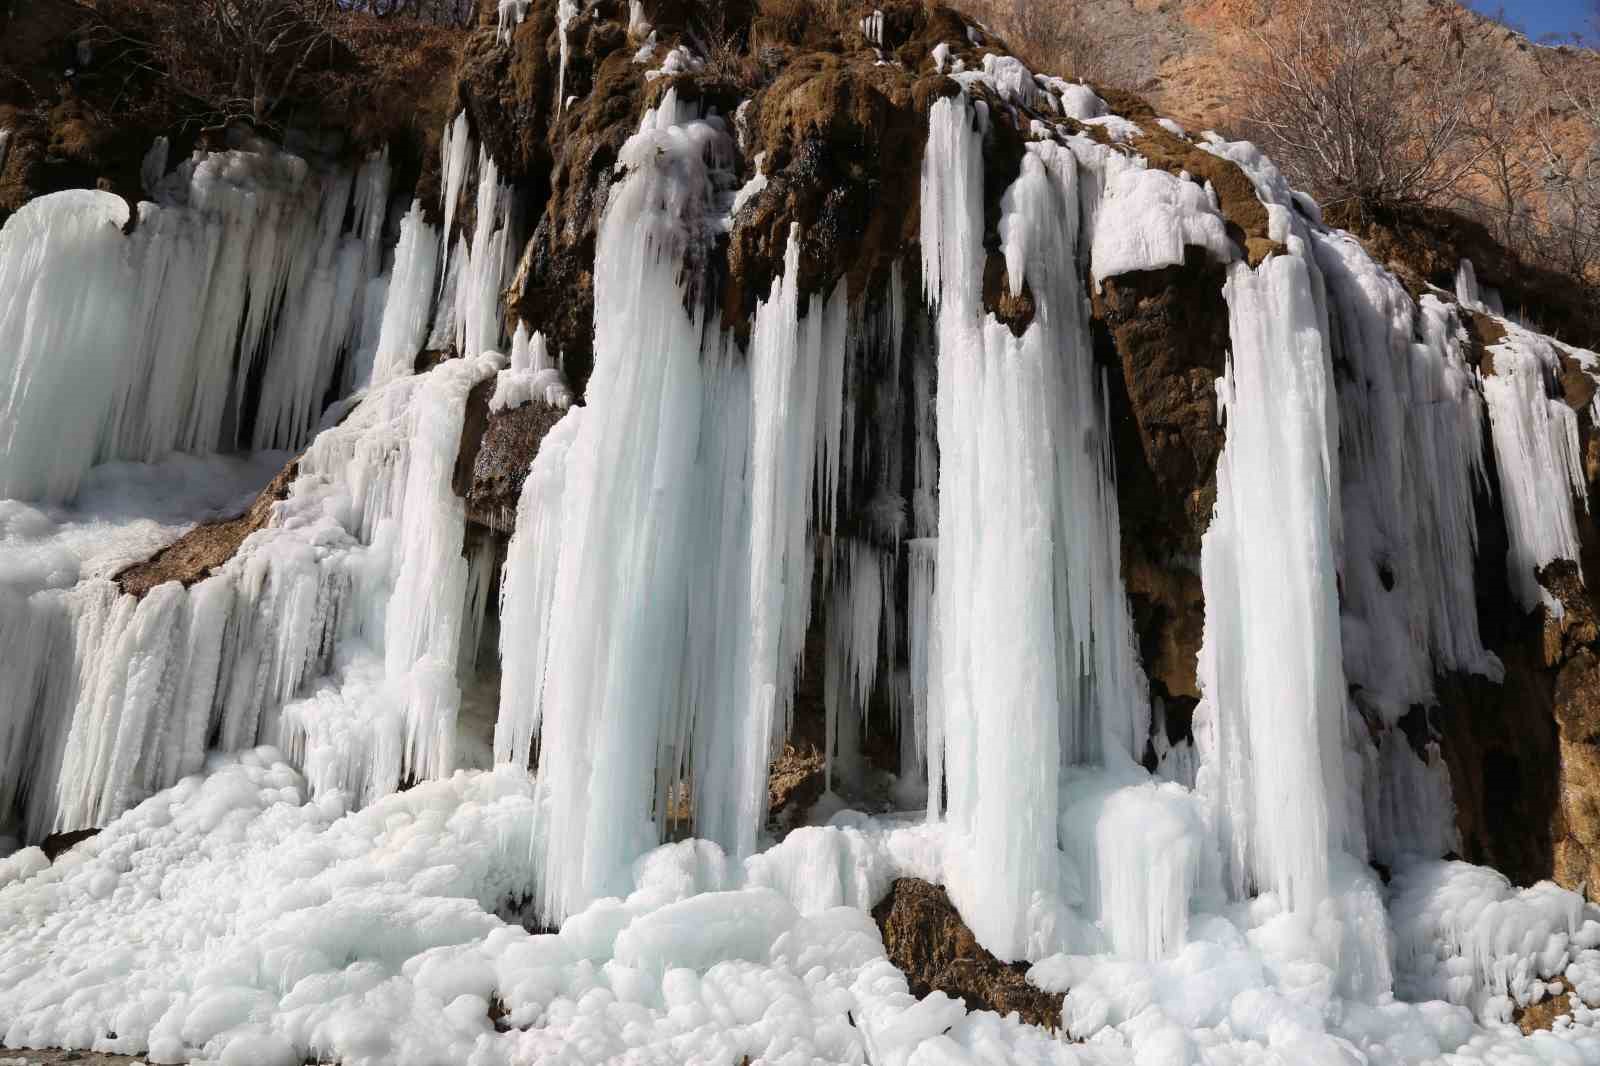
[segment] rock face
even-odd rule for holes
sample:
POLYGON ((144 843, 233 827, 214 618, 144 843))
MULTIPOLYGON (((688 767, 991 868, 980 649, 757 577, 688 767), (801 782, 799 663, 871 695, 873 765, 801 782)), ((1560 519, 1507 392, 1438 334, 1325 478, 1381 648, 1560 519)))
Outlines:
POLYGON ((157 586, 170 581, 177 581, 188 587, 202 580, 231 558, 249 535, 266 526, 271 518, 274 503, 286 498, 297 471, 297 461, 291 461, 262 491, 244 514, 232 519, 198 526, 146 561, 129 566, 114 577, 121 591, 140 598, 157 586))
POLYGON ((1063 994, 1046 992, 1026 982, 1023 967, 1002 963, 979 944, 941 888, 920 880, 905 877, 894 882, 886 898, 873 909, 889 959, 907 974, 911 994, 922 997, 937 989, 964 1001, 969 1010, 993 1010, 1002 1015, 1016 1011, 1023 1021, 1051 1029, 1060 1029, 1063 994))

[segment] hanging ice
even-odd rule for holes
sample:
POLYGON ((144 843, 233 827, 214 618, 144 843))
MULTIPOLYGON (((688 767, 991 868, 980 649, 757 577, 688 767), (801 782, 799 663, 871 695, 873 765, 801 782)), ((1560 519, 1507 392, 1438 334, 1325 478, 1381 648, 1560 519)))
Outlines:
POLYGON ((1576 413, 1565 402, 1551 396, 1552 384, 1561 372, 1561 353, 1551 341, 1508 320, 1496 319, 1506 336, 1487 350, 1488 365, 1480 378, 1488 408, 1509 541, 1507 565, 1512 590, 1524 610, 1533 610, 1545 597, 1536 577, 1537 570, 1558 559, 1577 560, 1580 549, 1574 509, 1588 504, 1576 413))
POLYGON ((1344 767, 1345 683, 1341 660, 1334 533, 1337 510, 1338 435, 1320 280, 1297 237, 1294 253, 1272 257, 1255 270, 1236 262, 1225 286, 1233 348, 1227 375, 1217 383, 1228 438, 1219 462, 1216 512, 1201 548, 1206 621, 1199 666, 1202 701, 1195 724, 1202 755, 1199 789, 1212 798, 1229 887, 1235 898, 1270 889, 1290 910, 1307 913, 1328 896, 1330 849, 1344 842, 1345 771, 1344 767))
POLYGON ((439 257, 439 234, 425 222, 420 200, 414 202, 403 219, 373 366, 370 373, 371 383, 377 385, 411 373, 417 356, 425 345, 434 308, 439 257))
POLYGON ((1474 570, 1477 541, 1474 495, 1489 488, 1483 458, 1483 405, 1461 351, 1461 325, 1453 308, 1428 295, 1417 306, 1397 280, 1377 266, 1351 236, 1316 233, 1313 237, 1316 259, 1326 279, 1335 355, 1349 370, 1339 389, 1343 562, 1342 567, 1344 664, 1361 703, 1391 726, 1412 706, 1432 703, 1435 670, 1476 671, 1498 676, 1499 668, 1479 640, 1474 570))
POLYGON ((355 174, 314 170, 305 160, 254 142, 230 151, 195 155, 161 184, 161 203, 141 203, 132 235, 125 201, 106 193, 73 191, 31 200, 0 232, 0 482, 0 497, 70 499, 87 469, 106 458, 153 459, 174 451, 301 446, 310 435, 341 358, 354 348, 366 287, 382 265, 378 241, 387 204, 388 163, 377 156, 355 174))
POLYGON ((439 776, 451 771, 458 649, 468 597, 462 547, 464 511, 450 484, 468 391, 499 368, 492 357, 447 362, 425 377, 401 379, 371 395, 342 425, 321 435, 299 462, 299 475, 270 525, 248 539, 229 563, 189 589, 171 582, 136 600, 102 578, 16 600, 0 592, 0 630, 17 634, 0 673, 0 768, 36 758, 37 771, 13 778, 30 786, 10 799, 25 806, 27 833, 35 839, 55 830, 98 825, 197 768, 211 745, 232 750, 283 737, 317 790, 341 788, 364 800, 393 791, 407 777, 439 776))
POLYGON ((785 276, 757 311, 747 366, 732 355, 717 321, 706 317, 693 262, 719 229, 733 191, 732 142, 720 117, 701 118, 670 91, 622 153, 627 175, 610 197, 599 240, 597 271, 596 365, 583 408, 572 413, 542 447, 524 489, 505 582, 502 645, 506 665, 496 758, 525 762, 535 735, 548 753, 539 785, 549 823, 543 910, 557 918, 604 894, 668 819, 692 817, 696 831, 741 854, 752 852, 765 811, 767 766, 787 730, 790 694, 809 616, 814 526, 829 523, 839 474, 845 311, 844 298, 813 299, 809 316, 799 321, 798 242, 791 241, 785 276))
POLYGON ((1120 544, 1101 389, 1092 365, 1084 299, 1077 273, 1077 166, 1070 150, 1052 142, 1029 144, 1020 176, 1002 202, 1001 237, 1012 294, 1029 285, 1039 308, 1035 321, 1019 339, 983 310, 978 286, 983 274, 983 143, 965 98, 935 103, 923 173, 922 239, 925 290, 938 309, 938 553, 933 595, 927 724, 930 774, 942 763, 948 798, 947 886, 979 940, 1003 959, 1021 958, 1028 950, 1028 910, 1061 890, 1055 826, 1059 766, 1066 761, 1129 766, 1142 753, 1148 708, 1120 574, 1120 544))

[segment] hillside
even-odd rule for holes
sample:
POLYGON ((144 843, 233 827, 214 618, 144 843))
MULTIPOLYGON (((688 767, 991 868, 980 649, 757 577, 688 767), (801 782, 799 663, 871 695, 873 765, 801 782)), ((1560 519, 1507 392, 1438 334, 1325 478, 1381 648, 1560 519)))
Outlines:
POLYGON ((155 0, 44 1, 0 30, 0 1044, 243 1066, 710 1062, 1170 1064, 1600 1062, 1600 526, 1600 358, 1583 290, 1499 247, 1488 231, 1438 209, 1326 213, 1254 145, 1206 128, 1227 102, 1225 11, 1212 2, 1103 9, 1153 41, 1134 90, 1035 72, 987 22, 940 3, 502 0, 461 31, 311 3, 283 15, 313 43, 272 92, 215 89, 220 54, 181 40, 155 0))

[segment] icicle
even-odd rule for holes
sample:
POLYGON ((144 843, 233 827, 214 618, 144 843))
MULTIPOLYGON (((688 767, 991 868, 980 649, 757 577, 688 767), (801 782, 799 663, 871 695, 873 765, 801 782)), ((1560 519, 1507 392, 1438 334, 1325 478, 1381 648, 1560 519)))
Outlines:
MULTIPOLYGON (((463 109, 446 127, 441 142, 442 205, 444 216, 441 238, 444 243, 444 268, 440 273, 442 283, 454 281, 455 277, 451 272, 450 243, 454 237, 454 219, 472 160, 472 141, 466 113, 463 109)), ((442 290, 447 295, 452 294, 454 290, 447 285, 442 290)))
POLYGON ((833 790, 837 767, 843 780, 855 783, 860 778, 859 736, 866 718, 868 702, 876 686, 882 648, 894 648, 893 579, 894 555, 855 541, 847 541, 841 546, 832 584, 832 601, 829 607, 824 676, 826 776, 827 788, 833 790))
POLYGON ((560 63, 556 101, 556 112, 558 117, 566 107, 565 80, 570 54, 569 28, 579 15, 579 10, 576 0, 559 0, 557 8, 557 25, 560 38, 560 63))
MULTIPOLYGON (((501 44, 509 44, 516 27, 522 25, 532 0, 498 0, 497 13, 497 35, 501 44)), ((565 41, 563 37, 563 61, 565 58, 565 41)))
POLYGON ((1198 788, 1212 799, 1231 893, 1239 899, 1257 888, 1275 892, 1286 909, 1309 914, 1329 893, 1329 851, 1343 840, 1345 682, 1342 668, 1334 539, 1338 443, 1320 285, 1297 237, 1295 254, 1273 257, 1254 272, 1241 263, 1232 266, 1224 292, 1230 308, 1231 364, 1218 386, 1228 437, 1219 463, 1216 513, 1202 544, 1202 570, 1207 624, 1198 667, 1203 698, 1195 720, 1203 761, 1198 788))
POLYGON ((1560 355, 1550 341, 1507 320, 1497 319, 1507 336, 1488 350, 1493 370, 1479 375, 1489 413, 1509 542, 1507 562, 1512 589, 1524 610, 1532 610, 1546 599, 1535 571, 1558 559, 1577 560, 1580 548, 1573 504, 1587 506, 1585 479, 1576 412, 1560 400, 1550 397, 1550 384, 1560 373, 1560 355))
POLYGON ((871 13, 860 20, 860 28, 863 35, 873 46, 881 48, 884 42, 884 13, 878 9, 874 9, 871 13))
POLYGON ((1054 819, 1060 764, 1088 760, 1130 768, 1147 732, 1148 705, 1120 573, 1120 540, 1101 382, 1093 366, 1084 297, 1077 277, 1077 165, 1070 152, 1055 143, 1029 144, 1021 176, 1002 200, 1001 236, 1013 288, 1026 280, 1041 305, 1037 319, 1020 339, 983 311, 979 296, 982 273, 982 145, 971 104, 947 99, 934 104, 923 174, 922 240, 925 288, 938 309, 938 533, 927 712, 930 774, 941 766, 948 791, 947 888, 982 943, 1004 959, 1021 958, 1030 950, 1029 909, 1062 891, 1054 819))
POLYGON ((1499 668, 1479 640, 1474 569, 1477 544, 1474 492, 1488 487, 1482 451, 1483 405, 1461 351, 1460 323, 1453 309, 1430 296, 1422 297, 1419 322, 1410 295, 1348 236, 1314 234, 1314 250, 1327 282, 1337 354, 1350 371, 1340 390, 1341 503, 1344 664, 1364 706, 1392 725, 1413 705, 1432 703, 1435 671, 1477 671, 1496 676, 1499 668))
POLYGON ((420 201, 415 201, 403 219, 370 382, 375 386, 411 373, 417 357, 426 342, 436 290, 436 277, 439 260, 439 235, 425 221, 420 201))

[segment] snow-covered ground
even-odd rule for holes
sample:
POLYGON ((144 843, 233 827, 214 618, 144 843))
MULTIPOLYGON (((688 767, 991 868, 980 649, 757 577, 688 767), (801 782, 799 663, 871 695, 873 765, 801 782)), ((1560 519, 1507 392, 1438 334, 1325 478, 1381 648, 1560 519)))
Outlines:
POLYGON ((1592 1004, 1600 1000, 1600 910, 1551 885, 1515 893, 1497 873, 1459 863, 1421 862, 1401 871, 1387 890, 1352 861, 1336 870, 1337 896, 1310 918, 1285 911, 1271 895, 1190 915, 1186 941, 1160 962, 1138 963, 1093 949, 1100 930, 1084 925, 1076 952, 1051 954, 1031 968, 1031 981, 1067 993, 1061 1035, 964 1006, 937 992, 918 1002, 886 956, 868 910, 897 876, 941 876, 944 830, 921 821, 839 813, 828 827, 802 828, 739 864, 704 840, 655 847, 632 864, 630 893, 590 904, 555 933, 530 932, 517 922, 536 877, 530 833, 534 782, 519 769, 458 773, 349 812, 337 792, 312 801, 303 779, 270 747, 212 759, 205 771, 150 799, 51 865, 33 848, 0 862, 0 1032, 7 1046, 60 1046, 143 1053, 153 1062, 204 1060, 247 1066, 293 1066, 312 1058, 359 1064, 708 1063, 1070 1063, 1211 1064, 1600 1061, 1598 1017, 1576 999, 1555 1030, 1525 1039, 1507 1024, 1512 998, 1540 998, 1562 974, 1592 1004), (1394 926, 1398 988, 1442 999, 1414 1005, 1363 992, 1350 953, 1385 966, 1384 897, 1394 926))

